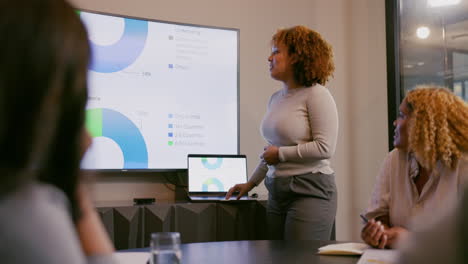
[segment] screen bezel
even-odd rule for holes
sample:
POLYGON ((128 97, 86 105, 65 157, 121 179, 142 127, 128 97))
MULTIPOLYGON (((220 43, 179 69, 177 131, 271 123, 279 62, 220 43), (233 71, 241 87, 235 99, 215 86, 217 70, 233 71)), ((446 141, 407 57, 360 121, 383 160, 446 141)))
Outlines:
MULTIPOLYGON (((81 12, 85 12, 89 13, 122 18, 127 18, 152 22, 195 27, 216 29, 232 31, 236 32, 237 40, 237 132, 237 154, 233 154, 225 155, 223 156, 238 156, 240 152, 240 29, 227 27, 213 26, 198 24, 187 23, 177 22, 141 17, 132 16, 112 13, 99 11, 80 8, 75 8, 76 11, 81 12)), ((157 168, 135 169, 81 169, 82 171, 89 172, 156 172, 168 172, 187 171, 187 167, 183 168, 157 168)), ((205 158, 210 155, 204 155, 205 158)))

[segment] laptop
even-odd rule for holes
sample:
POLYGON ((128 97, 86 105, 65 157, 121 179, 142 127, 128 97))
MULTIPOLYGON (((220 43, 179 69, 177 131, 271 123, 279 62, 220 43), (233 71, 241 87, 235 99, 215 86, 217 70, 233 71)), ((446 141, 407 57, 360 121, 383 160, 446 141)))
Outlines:
MULTIPOLYGON (((236 184, 247 182, 247 160, 245 155, 218 155, 196 154, 189 154, 187 158, 188 160, 188 195, 191 201, 226 201, 225 196, 229 189, 236 184)), ((240 200, 249 200, 250 198, 246 193, 240 200)), ((230 200, 236 200, 237 195, 234 194, 230 200)))

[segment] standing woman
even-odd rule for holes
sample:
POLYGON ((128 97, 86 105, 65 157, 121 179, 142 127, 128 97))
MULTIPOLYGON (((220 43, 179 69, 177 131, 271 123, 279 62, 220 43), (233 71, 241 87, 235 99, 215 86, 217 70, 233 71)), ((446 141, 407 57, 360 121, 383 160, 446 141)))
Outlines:
POLYGON ((327 88, 323 86, 333 74, 334 68, 332 48, 318 33, 304 26, 295 26, 291 28, 279 30, 272 38, 272 52, 269 58, 271 77, 283 83, 283 88, 273 94, 269 101, 268 108, 261 125, 261 131, 268 144, 260 156, 261 160, 249 181, 244 184, 237 184, 230 189, 226 198, 230 197, 237 190, 240 197, 257 185, 264 179, 269 195, 267 211, 268 231, 270 239, 307 240, 315 239, 324 240, 330 239, 337 208, 337 194, 334 177, 334 172, 330 165, 330 159, 335 152, 338 130, 338 117, 335 101, 327 88))

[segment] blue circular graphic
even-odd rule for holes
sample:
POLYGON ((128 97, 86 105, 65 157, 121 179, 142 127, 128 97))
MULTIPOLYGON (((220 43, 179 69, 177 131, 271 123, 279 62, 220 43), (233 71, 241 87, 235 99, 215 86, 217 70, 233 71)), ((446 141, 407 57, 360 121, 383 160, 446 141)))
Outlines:
POLYGON ((224 186, 222 182, 219 179, 215 178, 210 178, 203 182, 202 187, 202 191, 208 191, 209 186, 211 185, 215 185, 217 187, 218 191, 224 191, 224 186))
POLYGON ((90 66, 90 69, 97 72, 108 73, 116 72, 124 69, 133 63, 139 56, 143 50, 146 42, 148 31, 148 21, 124 18, 124 31, 121 38, 115 43, 111 45, 105 45, 105 46, 96 44, 91 41, 90 42, 92 53, 92 58, 90 66))
POLYGON ((140 131, 132 121, 122 114, 114 110, 104 108, 102 109, 103 115, 103 136, 114 140, 120 147, 124 156, 124 164, 123 168, 127 169, 148 168, 148 154, 145 141, 140 131))
POLYGON ((136 125, 127 117, 121 113, 111 109, 103 108, 87 109, 87 127, 92 137, 105 137, 111 139, 119 146, 122 151, 124 160, 123 169, 143 169, 148 168, 148 153, 146 144, 142 134, 136 125))
POLYGON ((201 161, 204 167, 208 169, 213 170, 218 168, 222 165, 223 161, 223 159, 218 157, 215 163, 209 163, 207 158, 202 158, 201 161))

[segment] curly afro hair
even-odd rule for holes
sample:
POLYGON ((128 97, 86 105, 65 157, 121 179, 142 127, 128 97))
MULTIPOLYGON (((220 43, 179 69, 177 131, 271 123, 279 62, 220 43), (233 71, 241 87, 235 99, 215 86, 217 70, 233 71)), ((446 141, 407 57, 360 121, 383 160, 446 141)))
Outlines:
POLYGON ((333 74, 335 68, 333 60, 333 53, 331 45, 323 39, 323 38, 319 33, 304 26, 295 26, 287 29, 279 29, 273 36, 271 41, 273 45, 280 43, 284 44, 288 49, 288 54, 291 56, 296 56, 297 62, 293 65, 295 81, 302 86, 309 87, 317 83, 323 85, 326 83, 333 74))
POLYGON ((408 135, 410 151, 413 151, 423 167, 431 169, 435 168, 437 160, 446 166, 453 169, 464 152, 468 152, 468 105, 460 98, 456 96, 449 90, 445 88, 432 85, 422 85, 407 93, 405 99, 410 111, 411 122, 409 128, 408 135))

